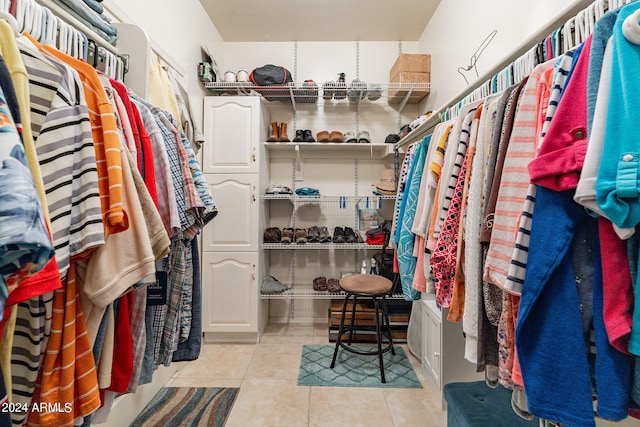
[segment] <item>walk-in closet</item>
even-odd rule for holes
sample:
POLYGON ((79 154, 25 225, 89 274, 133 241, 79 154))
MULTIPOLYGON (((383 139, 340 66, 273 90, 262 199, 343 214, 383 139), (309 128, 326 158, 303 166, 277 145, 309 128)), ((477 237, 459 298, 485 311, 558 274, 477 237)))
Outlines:
POLYGON ((640 287, 638 283, 639 147, 633 128, 640 120, 640 2, 630 0, 448 1, 167 0, 0 0, 0 137, 5 140, 0 178, 0 426, 180 426, 579 427, 640 426, 640 287))

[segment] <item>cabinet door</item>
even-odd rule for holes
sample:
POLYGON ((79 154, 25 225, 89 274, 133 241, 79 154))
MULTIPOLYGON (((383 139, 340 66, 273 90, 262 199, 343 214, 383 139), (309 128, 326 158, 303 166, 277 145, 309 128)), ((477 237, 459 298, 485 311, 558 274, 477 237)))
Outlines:
POLYGON ((257 280, 258 264, 258 253, 211 253, 204 252, 202 256, 203 298, 203 332, 249 332, 253 333, 258 331, 257 319, 258 315, 258 285, 257 280))
POLYGON ((441 385, 441 318, 428 307, 426 303, 423 303, 422 310, 423 349, 423 367, 426 375, 429 375, 439 388, 441 385))
POLYGON ((204 103, 204 126, 205 142, 203 150, 203 173, 258 173, 260 164, 259 147, 262 142, 261 137, 265 132, 262 121, 260 100, 247 97, 206 97, 204 103))
POLYGON ((215 175, 205 176, 210 188, 219 212, 217 216, 203 231, 203 251, 257 251, 259 242, 259 212, 258 175, 215 175))

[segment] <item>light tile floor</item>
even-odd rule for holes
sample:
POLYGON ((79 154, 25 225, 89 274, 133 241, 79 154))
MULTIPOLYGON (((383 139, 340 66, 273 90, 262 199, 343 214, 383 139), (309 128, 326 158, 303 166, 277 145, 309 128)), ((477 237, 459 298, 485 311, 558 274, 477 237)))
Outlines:
POLYGON ((239 387, 240 391, 225 427, 287 427, 291 426, 354 427, 446 427, 446 413, 437 407, 435 399, 423 377, 418 359, 412 356, 405 345, 404 349, 424 387, 420 389, 403 389, 320 387, 297 386, 297 378, 303 344, 329 344, 326 323, 312 324, 273 324, 268 326, 260 344, 204 344, 199 359, 184 365, 173 377, 167 386, 181 387, 239 387))

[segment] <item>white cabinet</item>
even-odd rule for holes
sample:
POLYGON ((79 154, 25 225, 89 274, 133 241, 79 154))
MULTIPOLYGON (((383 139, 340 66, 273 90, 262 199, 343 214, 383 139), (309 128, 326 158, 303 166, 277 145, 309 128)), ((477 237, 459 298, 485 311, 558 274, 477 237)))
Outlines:
POLYGON ((443 394, 443 388, 445 384, 453 382, 464 382, 483 380, 485 374, 476 372, 475 365, 464 359, 464 349, 465 343, 462 328, 462 322, 450 322, 446 320, 448 313, 447 309, 440 309, 436 304, 434 296, 429 294, 424 294, 421 301, 422 331, 422 367, 423 373, 432 387, 438 403, 443 410, 445 406, 443 394))
POLYGON ((260 148, 266 137, 268 122, 268 115, 265 120, 263 102, 259 97, 206 97, 204 103, 204 129, 206 140, 203 156, 203 172, 221 174, 252 173, 259 173, 261 156, 260 148))
POLYGON ((202 274, 207 283, 207 291, 203 297, 203 329, 209 332, 219 332, 223 333, 240 332, 257 333, 257 308, 259 290, 258 285, 258 254, 247 252, 231 252, 227 253, 215 252, 203 252, 202 274))
POLYGON ((259 241, 259 175, 253 174, 230 175, 226 174, 207 174, 206 177, 217 205, 221 208, 216 220, 203 230, 203 251, 258 251, 259 241))
POLYGON ((219 210, 216 220, 204 229, 202 238, 203 328, 206 341, 258 342, 268 320, 268 304, 260 299, 259 284, 264 274, 265 264, 259 247, 260 233, 265 224, 264 211, 260 195, 268 182, 268 170, 265 166, 264 144, 269 120, 269 115, 260 97, 206 97, 204 103, 204 120, 205 142, 203 146, 203 169, 219 210))
POLYGON ((435 301, 424 301, 422 320, 423 342, 423 369, 426 373, 439 389, 441 386, 441 336, 442 324, 441 315, 435 305, 435 301))

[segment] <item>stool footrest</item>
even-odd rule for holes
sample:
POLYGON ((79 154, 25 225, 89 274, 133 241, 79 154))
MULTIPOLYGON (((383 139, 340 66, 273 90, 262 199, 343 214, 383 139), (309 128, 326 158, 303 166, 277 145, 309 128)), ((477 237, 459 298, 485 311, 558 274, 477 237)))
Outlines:
MULTIPOLYGON (((378 353, 377 347, 373 350, 369 351, 357 350, 358 344, 350 345, 342 340, 337 340, 337 343, 339 343, 340 347, 352 353, 363 355, 377 355, 378 353)), ((388 333, 386 332, 381 332, 381 338, 386 338, 386 346, 382 349, 382 353, 385 353, 393 349, 393 343, 388 333)), ((354 328, 346 327, 342 332, 342 336, 352 331, 360 331, 365 330, 361 327, 354 328)), ((372 330, 375 331, 375 329, 372 330)))

